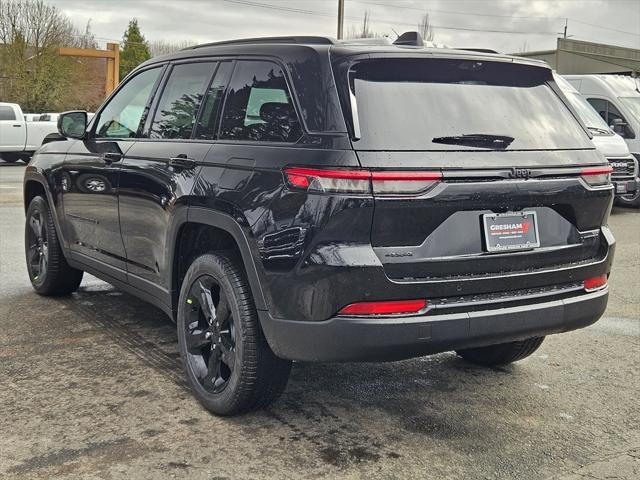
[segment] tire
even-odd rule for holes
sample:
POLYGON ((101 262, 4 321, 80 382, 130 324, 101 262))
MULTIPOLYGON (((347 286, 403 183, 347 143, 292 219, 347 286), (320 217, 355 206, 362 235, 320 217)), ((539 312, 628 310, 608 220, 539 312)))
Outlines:
POLYGON ((21 159, 21 156, 18 155, 14 153, 3 153, 1 157, 4 162, 9 163, 14 163, 21 159))
POLYGON ((545 337, 535 337, 524 340, 481 347, 456 351, 457 354, 467 361, 473 363, 486 366, 497 366, 507 364, 524 359, 534 353, 541 345, 545 337))
POLYGON ((210 411, 219 415, 234 415, 265 407, 277 399, 285 389, 291 368, 291 362, 280 359, 272 352, 262 332, 252 296, 239 261, 224 253, 209 253, 196 258, 187 271, 180 291, 177 321, 179 348, 187 381, 197 399, 210 411))
POLYGON ((47 201, 41 196, 36 196, 30 203, 26 213, 25 232, 25 253, 28 273, 34 290, 40 295, 51 296, 67 295, 77 290, 82 280, 83 272, 69 266, 62 251, 53 220, 47 201))
POLYGON ((621 206, 629 207, 634 208, 640 208, 640 190, 633 195, 624 195, 616 197, 616 203, 621 206))

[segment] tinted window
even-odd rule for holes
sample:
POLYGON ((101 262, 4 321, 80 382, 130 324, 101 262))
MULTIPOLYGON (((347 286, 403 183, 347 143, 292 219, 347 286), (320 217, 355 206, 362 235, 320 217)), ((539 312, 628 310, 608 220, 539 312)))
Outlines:
POLYGON ((625 118, 617 108, 610 102, 606 100, 597 98, 589 98, 588 101, 612 129, 624 138, 635 138, 634 133, 625 118), (627 125, 624 125, 615 126, 613 122, 618 120, 627 125))
POLYGON ((349 82, 356 98, 361 137, 354 145, 357 149, 386 150, 516 150, 592 148, 589 138, 569 110, 546 82, 552 80, 550 72, 545 69, 523 65, 465 60, 423 59, 391 59, 366 61, 356 65, 349 82))
POLYGON ((225 105, 221 126, 220 138, 225 139, 276 142, 294 142, 299 139, 302 133, 301 127, 295 111, 283 72, 276 64, 264 61, 240 61, 236 65, 229 88, 225 105))
POLYGON ((110 101, 101 113, 97 123, 96 136, 103 138, 133 138, 137 136, 138 129, 151 93, 160 73, 160 67, 140 72, 123 86, 110 101))
POLYGON ((0 121, 4 120, 7 121, 16 120, 16 117, 13 108, 6 106, 0 106, 0 121))
POLYGON ((607 101, 605 100, 594 98, 588 98, 587 100, 603 119, 607 123, 607 101))
POLYGON ((207 91, 202 112, 196 133, 196 138, 209 139, 214 139, 216 136, 216 124, 221 102, 223 98, 227 82, 232 66, 231 62, 222 62, 219 65, 214 78, 207 91))
POLYGON ((215 63, 199 63, 176 65, 172 70, 169 78, 165 86, 153 120, 149 134, 150 138, 177 139, 187 139, 191 137, 199 107, 202 101, 203 95, 213 71, 215 63))

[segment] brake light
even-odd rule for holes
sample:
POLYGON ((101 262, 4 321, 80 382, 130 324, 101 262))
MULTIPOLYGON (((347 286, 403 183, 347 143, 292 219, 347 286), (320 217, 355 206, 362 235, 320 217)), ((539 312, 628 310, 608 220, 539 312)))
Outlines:
POLYGON ((427 191, 442 179, 442 174, 438 172, 402 171, 372 171, 364 169, 348 169, 341 170, 308 168, 302 167, 285 167, 284 172, 287 183, 292 188, 305 190, 311 192, 363 193, 390 194, 418 194, 427 191))
POLYGON ((370 193, 370 172, 366 170, 334 170, 296 167, 286 167, 284 171, 287 182, 290 187, 301 189, 311 192, 328 192, 355 193, 370 193))
POLYGON ((426 308, 428 302, 423 299, 417 299, 415 300, 385 301, 373 302, 360 302, 351 304, 341 309, 337 315, 383 315, 406 314, 412 314, 417 313, 426 308))
POLYGON ((580 173, 582 179, 586 182, 591 186, 599 186, 606 185, 610 184, 611 180, 611 173, 613 172, 613 168, 610 166, 606 166, 604 167, 593 167, 583 168, 580 173))
POLYGON ((604 274, 599 276, 586 279, 583 283, 585 291, 589 292, 597 290, 604 288, 607 284, 607 276, 608 275, 604 274))

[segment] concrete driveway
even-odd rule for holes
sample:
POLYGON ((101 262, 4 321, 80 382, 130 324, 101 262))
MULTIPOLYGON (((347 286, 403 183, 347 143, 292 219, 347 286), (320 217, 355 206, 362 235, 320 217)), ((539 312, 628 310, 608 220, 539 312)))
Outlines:
POLYGON ((66 298, 41 298, 31 290, 24 263, 21 178, 25 166, 0 166, 0 478, 162 479, 167 478, 220 479, 348 478, 359 479, 429 478, 440 479, 640 478, 640 211, 616 209, 609 220, 618 243, 609 307, 604 318, 590 328, 548 338, 538 352, 528 359, 507 368, 487 369, 467 365, 452 353, 387 364, 295 364, 286 393, 269 410, 229 419, 215 417, 203 410, 184 385, 173 325, 162 312, 87 275, 78 293, 66 298))

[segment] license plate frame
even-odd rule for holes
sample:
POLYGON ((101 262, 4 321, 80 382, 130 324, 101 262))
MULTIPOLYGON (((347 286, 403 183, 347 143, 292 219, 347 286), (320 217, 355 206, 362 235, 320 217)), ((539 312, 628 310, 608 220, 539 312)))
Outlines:
POLYGON ((537 212, 533 211, 523 211, 519 212, 493 213, 483 214, 483 226, 486 250, 491 253, 498 252, 523 251, 540 247, 540 241, 537 212))

